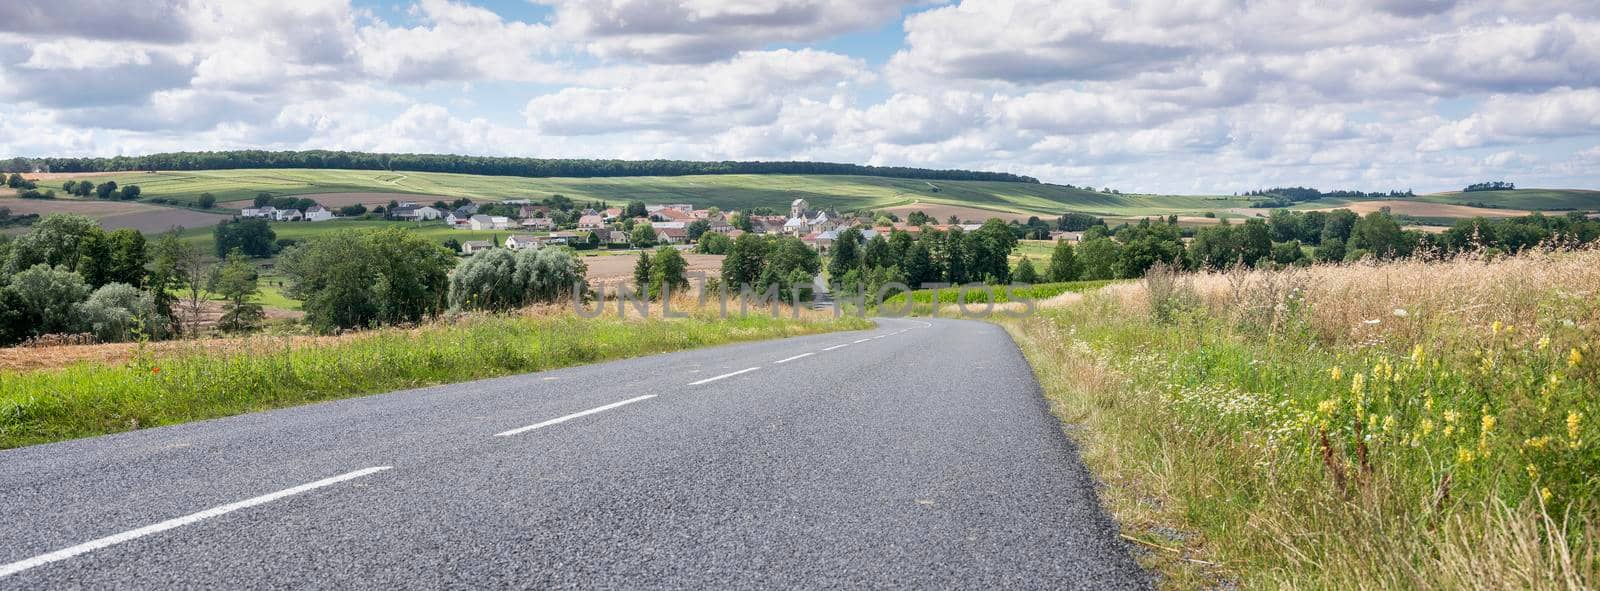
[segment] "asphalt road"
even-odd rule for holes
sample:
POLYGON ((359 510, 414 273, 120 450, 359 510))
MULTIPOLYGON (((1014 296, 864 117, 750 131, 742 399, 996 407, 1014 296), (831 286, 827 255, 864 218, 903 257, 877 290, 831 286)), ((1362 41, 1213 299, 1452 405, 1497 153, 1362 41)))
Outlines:
POLYGON ((1028 365, 1003 329, 969 321, 882 319, 878 329, 718 347, 469 383, 413 390, 0 452, 0 588, 436 588, 443 587, 724 588, 735 587, 1142 588, 1148 585, 1095 500, 1092 480, 1043 402, 1028 365))

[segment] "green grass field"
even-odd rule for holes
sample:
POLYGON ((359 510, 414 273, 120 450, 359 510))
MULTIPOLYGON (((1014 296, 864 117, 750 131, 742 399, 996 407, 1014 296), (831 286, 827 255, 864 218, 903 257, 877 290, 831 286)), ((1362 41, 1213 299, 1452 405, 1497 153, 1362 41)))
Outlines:
MULTIPOLYGON (((465 197, 486 201, 520 198, 540 199, 558 193, 580 201, 601 200, 619 204, 634 199, 652 203, 678 202, 731 209, 770 207, 785 211, 793 198, 806 198, 814 206, 850 210, 923 204, 961 206, 1014 214, 1052 216, 1071 211, 1108 215, 1143 215, 1200 212, 1247 205, 1249 200, 1235 197, 1120 195, 1096 193, 1054 185, 979 181, 932 181, 844 175, 713 175, 666 177, 538 178, 431 173, 340 170, 274 169, 230 170, 115 174, 82 177, 97 183, 108 180, 141 186, 145 198, 160 198, 190 204, 203 193, 213 193, 220 203, 250 199, 262 191, 277 195, 361 192, 424 196, 465 197)), ((55 179, 42 184, 58 187, 65 179, 55 179)))
POLYGON ((414 329, 383 329, 331 343, 300 343, 276 340, 244 341, 221 352, 203 349, 150 357, 138 355, 128 364, 77 364, 64 369, 0 373, 0 449, 192 421, 385 391, 523 373, 718 344, 870 327, 861 319, 797 320, 754 315, 721 319, 705 314, 674 320, 581 319, 569 314, 554 317, 484 316, 414 329))
POLYGON ((1453 192, 1425 195, 1418 198, 1428 202, 1495 207, 1510 209, 1535 210, 1600 210, 1600 191, 1576 189, 1541 189, 1534 188, 1509 191, 1453 192))

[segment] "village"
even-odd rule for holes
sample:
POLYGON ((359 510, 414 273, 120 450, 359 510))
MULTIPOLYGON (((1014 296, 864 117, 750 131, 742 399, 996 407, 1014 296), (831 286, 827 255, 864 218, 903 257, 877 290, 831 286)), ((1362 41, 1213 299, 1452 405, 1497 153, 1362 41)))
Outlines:
MULTIPOLYGON (((582 208, 563 198, 552 200, 513 199, 480 203, 426 203, 402 200, 354 216, 342 215, 320 205, 298 208, 263 205, 241 209, 238 217, 279 222, 319 222, 355 218, 371 218, 429 224, 476 232, 505 231, 509 234, 498 240, 467 240, 451 245, 463 257, 491 248, 522 249, 552 245, 588 249, 624 249, 665 245, 686 248, 698 242, 707 232, 734 238, 747 234, 796 237, 819 253, 828 253, 841 231, 858 227, 863 241, 898 230, 917 236, 925 230, 947 231, 955 227, 969 232, 981 228, 981 220, 946 220, 946 224, 918 215, 907 221, 893 215, 875 215, 870 211, 840 213, 832 209, 815 208, 804 198, 793 199, 787 214, 771 214, 766 210, 724 212, 715 207, 697 208, 687 203, 646 204, 636 201, 625 207, 606 207, 604 203, 582 208)), ((1048 238, 1080 242, 1083 233, 1052 230, 1048 238)))

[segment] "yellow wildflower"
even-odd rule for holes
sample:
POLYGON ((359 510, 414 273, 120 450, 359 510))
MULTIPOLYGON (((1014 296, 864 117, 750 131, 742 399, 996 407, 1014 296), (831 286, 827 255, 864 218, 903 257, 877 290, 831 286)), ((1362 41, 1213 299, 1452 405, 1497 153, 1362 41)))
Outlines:
POLYGON ((1446 422, 1452 424, 1458 421, 1460 417, 1460 413, 1456 411, 1452 410, 1448 410, 1443 413, 1443 417, 1446 422))
POLYGON ((1542 351, 1547 349, 1551 343, 1551 339, 1547 336, 1544 336, 1538 341, 1537 346, 1538 350, 1542 351))
POLYGON ((1530 463, 1526 466, 1526 470, 1531 480, 1538 480, 1540 474, 1539 469, 1535 465, 1530 463))
POLYGON ((1532 448, 1536 450, 1543 450, 1547 448, 1551 440, 1550 436, 1542 436, 1538 437, 1527 438, 1523 443, 1524 447, 1532 448))
POLYGON ((1429 435, 1434 431, 1435 425, 1431 419, 1423 419, 1420 424, 1421 431, 1421 435, 1425 436, 1429 435))
POLYGON ((1473 452, 1469 449, 1465 447, 1460 447, 1458 451, 1457 459, 1459 464, 1464 464, 1471 463, 1475 458, 1473 452))
POLYGON ((1331 380, 1336 382, 1340 380, 1342 376, 1342 371, 1340 367, 1335 366, 1330 369, 1330 376, 1331 380))
POLYGON ((1387 415, 1383 421, 1382 428, 1384 432, 1391 432, 1397 427, 1397 419, 1392 415, 1387 415))
POLYGON ((1415 344, 1411 356, 1412 363, 1420 365, 1423 361, 1424 357, 1424 350, 1421 344, 1415 344))
POLYGON ((1582 353, 1576 348, 1572 348, 1568 357, 1569 367, 1576 367, 1582 363, 1583 357, 1582 353))
POLYGON ((1485 414, 1481 420, 1481 426, 1483 434, 1487 434, 1493 430, 1496 424, 1496 420, 1495 416, 1485 414))
POLYGON ((1541 498, 1544 502, 1548 503, 1551 499, 1554 496, 1548 487, 1542 487, 1540 492, 1541 498))
POLYGON ((1584 414, 1577 411, 1570 411, 1566 419, 1566 428, 1569 441, 1569 445, 1575 449, 1579 443, 1580 423, 1584 414))
POLYGON ((1492 335, 1498 335, 1501 331, 1503 327, 1503 323, 1497 320, 1492 323, 1492 335))
POLYGON ((1361 394, 1364 387, 1364 374, 1358 373, 1352 377, 1351 393, 1358 396, 1361 394))

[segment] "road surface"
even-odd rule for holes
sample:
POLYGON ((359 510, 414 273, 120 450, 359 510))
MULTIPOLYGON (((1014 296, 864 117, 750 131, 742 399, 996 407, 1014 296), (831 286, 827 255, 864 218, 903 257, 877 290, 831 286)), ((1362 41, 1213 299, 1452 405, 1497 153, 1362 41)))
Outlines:
POLYGON ((718 347, 468 383, 420 389, 0 452, 0 588, 383 588, 494 587, 724 588, 737 587, 1143 588, 1147 583, 1097 505, 1091 479, 1039 395, 1036 380, 1010 338, 996 326, 971 321, 886 319, 876 329, 718 347))

